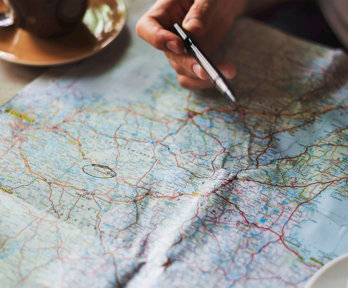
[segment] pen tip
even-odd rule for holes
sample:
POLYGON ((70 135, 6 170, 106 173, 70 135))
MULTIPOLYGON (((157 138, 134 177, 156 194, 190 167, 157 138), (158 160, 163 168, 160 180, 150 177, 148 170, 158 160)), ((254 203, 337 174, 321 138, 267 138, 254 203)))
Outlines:
POLYGON ((225 95, 234 103, 236 102, 236 100, 234 96, 230 90, 226 90, 228 91, 225 91, 225 95))

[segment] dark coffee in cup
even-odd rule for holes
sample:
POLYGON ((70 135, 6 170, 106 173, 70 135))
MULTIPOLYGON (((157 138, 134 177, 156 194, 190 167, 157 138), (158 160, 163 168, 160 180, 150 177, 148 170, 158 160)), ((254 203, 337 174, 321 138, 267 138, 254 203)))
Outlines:
POLYGON ((53 37, 65 34, 71 31, 81 22, 88 5, 88 0, 5 0, 5 4, 7 4, 9 11, 8 18, 12 18, 13 24, 17 25, 21 28, 39 37, 53 37))

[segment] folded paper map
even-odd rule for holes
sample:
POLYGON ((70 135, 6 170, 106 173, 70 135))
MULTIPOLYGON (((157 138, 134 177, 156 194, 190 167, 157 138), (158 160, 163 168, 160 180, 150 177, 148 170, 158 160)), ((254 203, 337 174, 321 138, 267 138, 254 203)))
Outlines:
POLYGON ((0 284, 5 287, 301 287, 321 266, 338 256, 348 252, 348 182, 347 178, 348 112, 348 58, 342 51, 329 49, 295 39, 251 20, 242 19, 236 25, 216 56, 236 63, 238 75, 232 82, 240 109, 233 107, 213 89, 203 92, 193 92, 179 87, 175 74, 164 56, 131 33, 129 46, 122 56, 111 64, 113 49, 77 65, 48 72, 33 82, 0 110, 0 284))

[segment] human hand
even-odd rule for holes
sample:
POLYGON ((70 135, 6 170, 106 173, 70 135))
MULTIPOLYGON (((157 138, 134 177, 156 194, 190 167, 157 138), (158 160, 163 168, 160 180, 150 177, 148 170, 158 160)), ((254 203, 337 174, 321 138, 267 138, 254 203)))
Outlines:
MULTIPOLYGON (((175 33, 171 32, 174 23, 180 23, 190 33, 206 54, 211 54, 216 50, 231 27, 236 17, 244 11, 247 0, 157 0, 155 4, 141 17, 137 24, 136 29, 138 35, 157 49, 163 50, 177 74, 178 80, 181 86, 191 89, 204 89, 212 86, 206 74, 198 64, 195 59, 184 50, 183 42, 175 33)), ((226 78, 233 78, 235 74, 235 69, 233 65, 229 63, 216 63, 216 65, 226 78)))

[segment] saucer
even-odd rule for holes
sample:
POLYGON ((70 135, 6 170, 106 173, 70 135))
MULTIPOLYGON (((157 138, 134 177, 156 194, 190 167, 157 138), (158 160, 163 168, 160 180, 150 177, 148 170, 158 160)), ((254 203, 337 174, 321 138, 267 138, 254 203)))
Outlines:
MULTIPOLYGON (((89 0, 89 6, 84 16, 83 21, 75 30, 68 34, 58 38, 44 39, 38 38, 23 30, 17 27, 0 28, 0 58, 6 61, 25 65, 38 66, 49 66, 65 64, 77 61, 93 55, 100 51, 113 41, 120 33, 126 22, 126 6, 124 0, 89 0)), ((0 0, 0 7, 3 6, 2 0, 0 0)))
POLYGON ((333 260, 325 265, 315 273, 313 277, 309 280, 305 287, 306 288, 324 288, 328 287, 343 288, 348 288, 348 253, 333 260))

